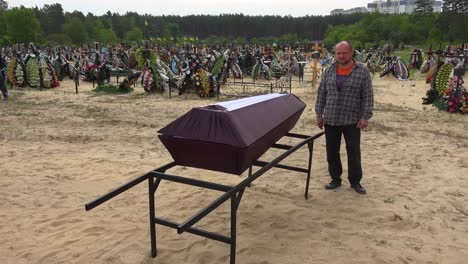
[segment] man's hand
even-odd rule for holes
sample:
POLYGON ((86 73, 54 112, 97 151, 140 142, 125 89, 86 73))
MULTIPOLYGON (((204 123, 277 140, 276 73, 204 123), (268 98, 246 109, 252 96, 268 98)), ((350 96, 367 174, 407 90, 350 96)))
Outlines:
POLYGON ((323 118, 317 118, 317 126, 320 127, 318 128, 322 130, 324 125, 323 118))
POLYGON ((357 127, 361 129, 365 129, 368 125, 368 120, 362 119, 360 119, 357 125, 357 127))

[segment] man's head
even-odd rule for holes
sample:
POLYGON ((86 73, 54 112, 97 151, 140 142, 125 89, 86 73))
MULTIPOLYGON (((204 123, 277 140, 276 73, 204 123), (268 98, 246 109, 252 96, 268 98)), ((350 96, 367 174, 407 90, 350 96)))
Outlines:
POLYGON ((339 65, 348 65, 349 63, 352 59, 354 51, 351 44, 347 41, 340 41, 335 47, 335 59, 339 65))

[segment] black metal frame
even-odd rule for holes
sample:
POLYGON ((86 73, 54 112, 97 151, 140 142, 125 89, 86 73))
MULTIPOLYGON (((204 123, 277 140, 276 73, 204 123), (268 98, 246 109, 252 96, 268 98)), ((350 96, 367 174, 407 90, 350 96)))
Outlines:
POLYGON ((315 140, 324 134, 324 131, 312 136, 290 133, 285 136, 289 137, 302 139, 302 141, 294 146, 279 144, 274 144, 272 148, 287 150, 270 162, 256 160, 249 169, 248 177, 244 180, 235 186, 231 186, 173 175, 164 173, 169 169, 178 165, 174 162, 172 162, 148 172, 142 175, 98 198, 85 205, 86 212, 94 208, 146 180, 148 180, 149 201, 149 211, 151 246, 151 254, 153 258, 157 256, 156 239, 156 224, 176 229, 179 235, 186 232, 228 244, 230 244, 230 264, 235 264, 236 250, 237 210, 246 187, 249 187, 252 182, 273 167, 299 172, 307 174, 305 193, 305 198, 308 199, 308 193, 312 164, 313 144, 315 140), (162 180, 166 180, 189 185, 224 192, 220 197, 182 223, 178 223, 155 216, 155 193, 159 185, 162 180), (193 227, 193 225, 229 199, 231 200, 231 232, 230 237, 193 227), (284 159, 306 144, 308 145, 309 154, 308 165, 307 169, 278 164, 284 159), (252 174, 252 166, 262 167, 252 174))
MULTIPOLYGON (((288 86, 284 86, 284 87, 278 85, 278 79, 275 80, 275 82, 270 81, 270 83, 262 83, 257 82, 254 78, 252 82, 245 82, 243 76, 240 79, 240 83, 238 80, 236 83, 236 77, 235 79, 234 77, 232 81, 227 81, 222 85, 229 86, 234 85, 238 86, 237 85, 242 87, 244 93, 246 92, 246 88, 249 87, 253 87, 268 88, 270 89, 270 93, 273 93, 275 89, 281 89, 282 93, 284 88, 285 91, 289 90, 289 93, 292 93, 292 74, 287 77, 289 78, 289 82, 288 86)), ((219 85, 217 86, 219 87, 218 91, 221 90, 221 86, 219 85)), ((226 90, 228 89, 223 89, 223 91, 226 90)), ((301 82, 300 79, 299 82, 301 82)))

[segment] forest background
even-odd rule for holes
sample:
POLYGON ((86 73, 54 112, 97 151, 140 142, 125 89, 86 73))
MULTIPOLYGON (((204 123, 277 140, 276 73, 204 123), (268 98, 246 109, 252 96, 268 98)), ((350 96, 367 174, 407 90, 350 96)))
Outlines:
POLYGON ((468 43, 468 0, 445 0, 442 13, 434 13, 429 0, 418 0, 415 12, 411 14, 388 15, 377 13, 361 13, 345 15, 315 16, 294 17, 290 16, 249 16, 241 14, 170 16, 155 16, 130 12, 123 14, 108 12, 100 17, 90 13, 84 14, 79 11, 65 12, 59 3, 32 8, 20 7, 8 8, 8 1, 0 0, 0 46, 33 42, 43 46, 57 45, 78 46, 95 42, 99 42, 105 45, 114 45, 122 43, 129 45, 140 45, 143 39, 148 39, 165 44, 200 43, 225 45, 229 43, 242 45, 247 43, 265 45, 274 43, 285 44, 310 43, 316 41, 322 41, 329 46, 343 39, 351 41, 357 49, 381 46, 385 43, 436 46, 458 43, 468 43))

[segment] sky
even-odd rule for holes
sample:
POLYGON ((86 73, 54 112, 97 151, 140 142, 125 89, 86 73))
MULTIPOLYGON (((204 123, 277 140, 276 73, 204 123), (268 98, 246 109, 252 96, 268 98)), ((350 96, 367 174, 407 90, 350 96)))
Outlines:
POLYGON ((158 16, 161 15, 191 15, 196 14, 212 15, 241 13, 245 15, 273 15, 298 17, 309 15, 329 15, 331 10, 336 9, 347 9, 355 7, 367 7, 367 3, 374 2, 371 0, 132 0, 128 1, 120 0, 50 0, 6 0, 10 8, 20 6, 41 8, 46 4, 60 3, 65 12, 72 12, 76 10, 80 11, 85 15, 89 12, 99 16, 109 11, 123 15, 127 12, 136 12, 142 15, 146 14, 158 16))

